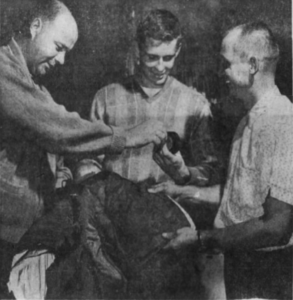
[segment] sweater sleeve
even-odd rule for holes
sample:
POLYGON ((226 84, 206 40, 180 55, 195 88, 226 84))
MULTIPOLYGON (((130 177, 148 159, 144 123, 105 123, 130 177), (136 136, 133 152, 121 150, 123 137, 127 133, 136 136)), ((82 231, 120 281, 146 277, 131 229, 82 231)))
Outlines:
POLYGON ((221 164, 214 148, 213 140, 211 134, 210 126, 211 118, 211 113, 207 99, 203 105, 200 113, 197 118, 194 119, 193 127, 190 136, 189 142, 190 150, 192 157, 192 164, 188 166, 191 176, 190 181, 186 184, 194 184, 200 186, 205 186, 213 184, 217 184, 219 180, 221 164))
POLYGON ((83 153, 94 152, 98 154, 108 151, 113 152, 121 152, 124 148, 126 140, 126 136, 124 130, 119 128, 107 126, 101 121, 90 122, 81 118, 77 113, 70 113, 62 106, 55 103, 49 93, 44 89, 40 88, 28 80, 27 76, 22 72, 21 68, 12 63, 7 65, 0 60, 0 112, 6 123, 13 124, 15 128, 21 128, 24 134, 24 138, 32 139, 47 151, 53 153, 83 153))

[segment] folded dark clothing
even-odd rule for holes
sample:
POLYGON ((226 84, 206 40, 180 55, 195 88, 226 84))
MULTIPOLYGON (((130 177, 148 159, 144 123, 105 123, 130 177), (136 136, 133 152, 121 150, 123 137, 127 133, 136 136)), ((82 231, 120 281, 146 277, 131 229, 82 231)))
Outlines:
MULTIPOLYGON (((121 272, 123 279, 123 288, 113 288, 107 279, 106 275, 98 274, 93 262, 87 252, 77 253, 76 268, 66 274, 66 261, 59 262, 62 267, 62 287, 59 282, 58 293, 48 293, 49 298, 66 297, 90 298, 115 299, 201 299, 201 289, 198 271, 194 269, 192 259, 195 255, 191 249, 177 253, 171 250, 167 251, 162 249, 168 243, 162 236, 163 232, 175 231, 184 226, 190 226, 185 216, 177 205, 166 196, 159 194, 148 194, 146 183, 135 184, 113 173, 101 172, 85 182, 83 190, 78 197, 82 204, 81 225, 84 229, 88 223, 95 227, 101 240, 101 248, 107 259, 121 272), (71 282, 78 282, 77 286, 71 282)), ((51 278, 48 282, 48 290, 57 290, 58 272, 53 266, 48 274, 51 278), (54 280, 51 279, 54 273, 54 280)))

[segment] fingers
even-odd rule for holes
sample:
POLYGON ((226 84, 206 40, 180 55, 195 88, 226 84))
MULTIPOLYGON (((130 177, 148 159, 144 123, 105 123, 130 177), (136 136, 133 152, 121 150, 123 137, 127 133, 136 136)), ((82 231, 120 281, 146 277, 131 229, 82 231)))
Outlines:
POLYGON ((177 230, 177 235, 184 234, 195 231, 190 227, 183 227, 177 230))
POLYGON ((162 237, 168 240, 170 240, 170 242, 166 244, 163 248, 165 250, 171 249, 175 249, 177 247, 174 244, 174 239, 176 238, 177 234, 174 232, 167 232, 169 233, 164 233, 163 232, 162 237))
POLYGON ((160 164, 158 165, 163 166, 173 164, 173 162, 160 151, 159 152, 155 152, 153 155, 153 157, 157 164, 160 164))
POLYGON ((157 146, 159 146, 161 143, 161 139, 157 136, 155 135, 153 138, 152 142, 157 146))
POLYGON ((158 121, 157 121, 154 123, 153 124, 154 121, 155 120, 151 121, 149 122, 151 122, 151 126, 153 129, 154 134, 162 141, 166 139, 167 137, 167 132, 165 128, 164 124, 158 121))
POLYGON ((176 250, 180 248, 180 243, 178 243, 177 238, 178 240, 178 236, 177 232, 171 232, 167 233, 163 233, 162 236, 166 239, 171 240, 162 248, 165 250, 171 249, 176 250))
POLYGON ((148 192, 153 193, 157 193, 166 191, 165 190, 165 186, 162 182, 162 184, 159 184, 155 185, 148 189, 148 192))
POLYGON ((164 165, 164 160, 163 159, 159 154, 155 153, 154 152, 153 158, 156 163, 160 166, 164 165))
POLYGON ((166 232, 168 233, 164 233, 162 234, 163 238, 171 240, 175 238, 176 237, 176 233, 174 232, 166 232))
POLYGON ((162 148, 157 154, 158 155, 161 157, 165 164, 173 165, 177 165, 181 163, 182 159, 181 155, 179 154, 178 156, 177 154, 175 155, 171 153, 168 149, 166 143, 162 148))
POLYGON ((154 134, 152 142, 157 146, 161 146, 165 141, 167 134, 165 130, 160 130, 155 132, 154 133, 154 134))
POLYGON ((165 129, 163 128, 161 129, 156 131, 155 133, 160 140, 163 141, 167 138, 167 133, 165 129))
POLYGON ((160 155, 161 155, 165 157, 170 159, 171 161, 174 156, 168 149, 167 145, 165 144, 162 149, 161 148, 160 155))
POLYGON ((164 233, 161 235, 165 238, 170 240, 170 242, 163 248, 166 249, 172 249, 177 250, 187 245, 194 243, 196 240, 197 235, 195 230, 189 227, 184 227, 177 230, 176 233, 164 233))
POLYGON ((162 248, 165 250, 172 249, 176 251, 176 250, 180 250, 182 246, 181 247, 180 241, 179 243, 175 237, 174 239, 170 240, 170 241, 167 245, 162 248))

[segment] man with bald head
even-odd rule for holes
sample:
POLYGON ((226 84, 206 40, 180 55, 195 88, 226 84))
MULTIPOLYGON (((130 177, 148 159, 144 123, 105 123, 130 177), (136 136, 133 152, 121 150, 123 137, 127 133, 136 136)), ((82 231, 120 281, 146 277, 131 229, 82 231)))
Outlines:
MULTIPOLYGON (((190 244, 203 251, 224 252, 225 261, 225 285, 228 299, 249 299, 253 298, 276 299, 292 299, 292 247, 293 243, 292 228, 293 202, 293 107, 288 98, 282 95, 275 83, 275 73, 279 55, 279 47, 270 29, 261 21, 238 26, 228 32, 223 41, 221 52, 224 73, 231 92, 239 101, 243 101, 249 111, 240 123, 234 136, 227 180, 221 200, 219 186, 207 188, 181 187, 176 196, 191 197, 188 201, 199 203, 203 202, 220 204, 215 221, 215 229, 203 231, 183 228, 175 233, 165 233, 165 237, 171 240, 168 247, 177 249, 190 244)), ((183 166, 165 148, 161 155, 163 159, 157 161, 163 165, 169 158, 169 164, 183 166)), ((164 186, 168 193, 177 187, 164 186)))
POLYGON ((81 119, 77 113, 70 113, 63 107, 54 102, 50 94, 45 87, 38 84, 38 79, 49 72, 58 65, 64 64, 66 53, 72 49, 78 38, 77 24, 68 8, 58 0, 30 0, 21 2, 20 15, 15 18, 12 23, 12 34, 8 42, 0 48, 0 111, 1 115, 0 140, 0 247, 6 258, 2 257, 1 284, 6 284, 5 263, 8 271, 11 266, 11 258, 20 245, 29 245, 33 247, 42 243, 54 249, 55 245, 61 238, 64 230, 72 227, 72 214, 70 201, 59 198, 55 189, 56 181, 62 172, 68 174, 62 177, 70 178, 70 172, 63 167, 59 159, 60 154, 73 153, 120 153, 124 148, 141 146, 151 143, 160 144, 166 134, 162 125, 158 122, 148 122, 126 130, 112 126, 108 126, 98 121, 94 123, 81 119), (38 234, 37 228, 42 228, 48 231, 38 234))

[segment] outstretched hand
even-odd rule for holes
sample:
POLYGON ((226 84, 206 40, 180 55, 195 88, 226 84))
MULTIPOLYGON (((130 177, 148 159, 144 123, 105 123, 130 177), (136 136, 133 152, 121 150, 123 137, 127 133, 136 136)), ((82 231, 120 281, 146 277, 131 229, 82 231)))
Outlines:
POLYGON ((169 249, 178 250, 190 245, 194 244, 197 240, 197 231, 193 229, 190 227, 183 227, 174 232, 163 233, 162 236, 166 239, 170 240, 170 242, 163 248, 165 249, 169 249))
POLYGON ((173 182, 169 181, 165 182, 164 182, 156 184, 152 186, 148 189, 148 192, 153 193, 159 193, 161 192, 173 198, 174 199, 180 195, 181 193, 181 186, 177 185, 173 182))

